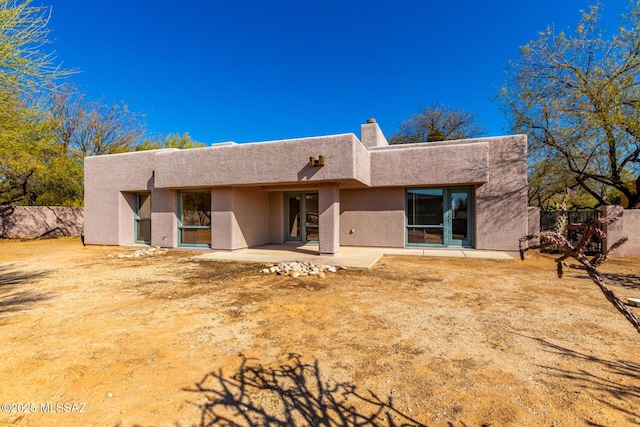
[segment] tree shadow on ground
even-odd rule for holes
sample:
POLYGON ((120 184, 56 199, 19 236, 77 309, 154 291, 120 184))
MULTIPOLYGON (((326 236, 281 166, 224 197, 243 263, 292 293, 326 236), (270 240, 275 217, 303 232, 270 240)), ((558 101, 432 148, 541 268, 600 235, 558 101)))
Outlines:
POLYGON ((28 272, 12 269, 10 265, 0 265, 0 314, 24 310, 33 304, 51 298, 50 293, 38 292, 31 290, 23 290, 19 287, 30 283, 34 280, 44 276, 47 272, 28 272))
POLYGON ((375 427, 426 426, 396 409, 391 396, 383 400, 371 391, 362 394, 354 384, 325 382, 321 378, 318 360, 304 364, 298 354, 289 354, 288 362, 275 368, 249 363, 250 359, 242 355, 241 365, 236 373, 229 377, 223 375, 222 370, 210 373, 192 387, 183 390, 201 395, 205 403, 195 403, 201 411, 200 427, 218 426, 241 427, 276 426, 322 426, 327 427, 342 426, 347 427, 364 426, 375 427))
POLYGON ((621 274, 605 273, 601 273, 604 278, 611 283, 625 288, 632 289, 640 289, 640 275, 636 274, 621 274))
POLYGON ((610 360, 587 354, 558 345, 544 339, 516 334, 539 342, 546 351, 553 354, 568 357, 580 362, 578 367, 571 369, 562 368, 558 366, 537 365, 547 370, 554 376, 572 381, 585 391, 590 391, 593 399, 607 406, 628 416, 629 425, 640 425, 640 413, 626 408, 637 408, 637 404, 640 400, 640 362, 619 359, 610 360))

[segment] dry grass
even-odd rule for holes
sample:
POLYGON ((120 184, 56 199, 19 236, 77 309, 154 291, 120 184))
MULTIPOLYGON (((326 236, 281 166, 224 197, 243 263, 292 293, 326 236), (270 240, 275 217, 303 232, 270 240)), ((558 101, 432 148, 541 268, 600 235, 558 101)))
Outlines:
MULTIPOLYGON (((501 262, 465 259, 385 257, 371 270, 343 270, 326 278, 265 276, 257 272, 263 265, 203 261, 197 263, 186 252, 141 259, 108 257, 125 249, 81 246, 74 238, 26 242, 0 242, 0 379, 0 401, 11 403, 86 403, 83 413, 0 413, 0 424, 33 426, 54 425, 184 425, 328 425, 426 425, 430 426, 523 425, 640 425, 640 358, 638 335, 581 271, 568 271, 563 280, 557 279, 552 258, 535 254, 527 261, 501 262)), ((623 298, 640 294, 640 259, 613 260, 602 267, 613 289, 623 298)))

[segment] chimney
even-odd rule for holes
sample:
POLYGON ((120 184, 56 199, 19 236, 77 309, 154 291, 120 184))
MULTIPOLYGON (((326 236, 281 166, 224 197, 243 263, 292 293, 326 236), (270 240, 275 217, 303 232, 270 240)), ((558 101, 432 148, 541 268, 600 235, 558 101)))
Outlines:
POLYGON ((375 147, 381 147, 389 145, 385 137, 377 123, 375 118, 368 118, 365 124, 361 124, 361 131, 360 138, 363 145, 368 148, 375 147))

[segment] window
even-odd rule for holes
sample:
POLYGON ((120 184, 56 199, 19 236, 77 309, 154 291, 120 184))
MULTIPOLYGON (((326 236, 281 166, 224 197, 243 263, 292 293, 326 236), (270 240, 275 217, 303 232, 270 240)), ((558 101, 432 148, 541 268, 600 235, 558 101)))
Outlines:
POLYGON ((179 204, 179 241, 181 246, 211 246, 211 195, 210 191, 186 191, 180 193, 179 204))
POLYGON ((135 216, 134 214, 135 222, 135 243, 142 243, 151 244, 151 197, 149 193, 136 194, 135 216))
POLYGON ((444 226, 443 197, 443 189, 411 189, 407 190, 407 244, 444 244, 444 226))

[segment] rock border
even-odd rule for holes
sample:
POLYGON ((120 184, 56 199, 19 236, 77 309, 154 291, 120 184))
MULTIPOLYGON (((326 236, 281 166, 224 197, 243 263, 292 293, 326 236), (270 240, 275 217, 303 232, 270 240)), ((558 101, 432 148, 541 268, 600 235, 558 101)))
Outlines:
POLYGON ((295 262, 290 262, 275 264, 267 268, 260 270, 260 273, 265 274, 285 275, 294 278, 302 276, 315 276, 319 278, 325 278, 327 273, 335 273, 339 270, 346 270, 345 267, 320 264, 320 266, 308 261, 302 262, 293 261, 295 262))

